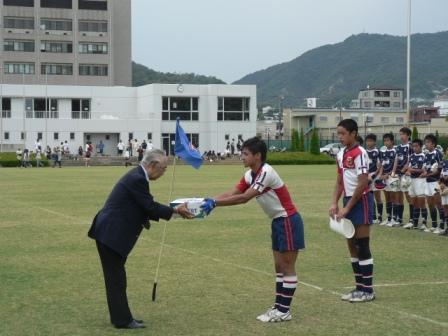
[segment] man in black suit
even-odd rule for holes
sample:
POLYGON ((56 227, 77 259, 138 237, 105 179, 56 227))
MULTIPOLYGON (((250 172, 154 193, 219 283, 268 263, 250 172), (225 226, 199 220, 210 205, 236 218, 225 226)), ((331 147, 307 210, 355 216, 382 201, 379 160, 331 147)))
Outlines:
POLYGON ((135 244, 143 228, 149 229, 149 220, 159 221, 160 218, 170 220, 174 212, 185 218, 193 218, 192 214, 188 211, 185 204, 173 209, 167 206, 155 202, 149 191, 149 181, 155 180, 161 177, 166 171, 168 160, 163 151, 157 149, 146 152, 141 164, 123 176, 114 187, 105 204, 95 217, 88 233, 89 238, 95 239, 103 270, 109 311, 111 322, 116 328, 123 328, 132 329, 145 327, 143 321, 134 319, 128 305, 126 290, 126 277, 125 264, 128 256, 135 244))

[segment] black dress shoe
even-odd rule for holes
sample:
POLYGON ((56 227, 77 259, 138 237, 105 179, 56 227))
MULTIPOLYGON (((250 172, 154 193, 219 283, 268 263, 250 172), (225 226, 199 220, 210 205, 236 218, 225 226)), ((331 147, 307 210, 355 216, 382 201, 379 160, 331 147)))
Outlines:
POLYGON ((134 317, 134 321, 135 321, 141 324, 145 322, 144 321, 139 319, 135 319, 134 317))
POLYGON ((133 329, 146 328, 146 326, 144 324, 140 323, 135 320, 133 320, 128 324, 123 326, 119 326, 115 328, 122 329, 133 329))

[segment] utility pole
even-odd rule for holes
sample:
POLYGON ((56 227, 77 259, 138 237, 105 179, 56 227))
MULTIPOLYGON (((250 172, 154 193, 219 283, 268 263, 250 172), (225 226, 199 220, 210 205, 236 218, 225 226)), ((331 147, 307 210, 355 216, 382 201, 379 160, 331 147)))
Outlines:
POLYGON ((410 113, 411 109, 410 104, 410 91, 411 61, 411 57, 410 53, 411 49, 411 10, 412 6, 411 4, 411 0, 408 0, 408 6, 407 33, 407 124, 409 127, 410 123, 410 113))

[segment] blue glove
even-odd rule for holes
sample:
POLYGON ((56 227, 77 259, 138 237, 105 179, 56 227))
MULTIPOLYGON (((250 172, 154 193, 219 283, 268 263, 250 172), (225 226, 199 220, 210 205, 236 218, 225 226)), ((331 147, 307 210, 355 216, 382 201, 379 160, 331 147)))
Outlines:
POLYGON ((213 199, 209 198, 205 198, 203 202, 200 207, 205 213, 207 215, 209 215, 211 212, 216 206, 216 201, 213 199))

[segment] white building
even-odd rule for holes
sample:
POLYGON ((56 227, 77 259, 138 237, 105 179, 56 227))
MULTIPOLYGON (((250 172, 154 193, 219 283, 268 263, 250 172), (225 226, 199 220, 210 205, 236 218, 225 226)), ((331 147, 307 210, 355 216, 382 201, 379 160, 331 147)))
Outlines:
POLYGON ((132 139, 151 141, 155 147, 171 151, 175 135, 175 125, 177 116, 181 119, 181 125, 201 151, 209 150, 224 151, 227 141, 241 137, 245 139, 255 136, 257 114, 256 85, 197 85, 155 84, 138 87, 59 86, 53 85, 16 85, 0 83, 1 111, 0 143, 2 151, 13 151, 18 147, 34 149, 35 140, 40 138, 42 146, 56 146, 67 139, 71 152, 77 152, 77 148, 90 140, 95 146, 101 139, 105 146, 105 154, 115 154, 118 141, 132 139))
POLYGON ((438 97, 434 102, 434 107, 439 107, 439 115, 442 116, 448 116, 448 96, 440 96, 442 97, 438 97))

